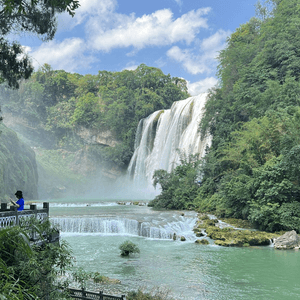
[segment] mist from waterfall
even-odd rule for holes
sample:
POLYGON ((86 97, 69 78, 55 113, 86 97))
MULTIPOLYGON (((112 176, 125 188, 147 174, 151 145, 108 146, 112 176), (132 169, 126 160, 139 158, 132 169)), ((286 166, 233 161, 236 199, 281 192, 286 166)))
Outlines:
POLYGON ((140 121, 137 130, 135 144, 135 150, 128 168, 128 174, 136 188, 153 190, 152 183, 152 178, 155 170, 162 169, 170 171, 180 164, 180 152, 188 155, 198 153, 202 158, 205 153, 206 146, 210 146, 211 140, 209 136, 201 141, 199 130, 199 125, 203 113, 203 109, 206 101, 207 93, 202 94, 179 101, 173 103, 171 109, 157 111, 146 118, 140 121))

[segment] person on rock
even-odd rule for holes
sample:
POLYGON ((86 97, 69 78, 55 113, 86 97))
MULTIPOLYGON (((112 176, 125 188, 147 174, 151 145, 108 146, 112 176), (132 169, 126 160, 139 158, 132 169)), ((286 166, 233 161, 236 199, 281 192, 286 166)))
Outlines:
POLYGON ((17 191, 15 194, 15 195, 18 200, 19 201, 14 202, 14 201, 10 199, 11 203, 18 207, 17 211, 18 210, 19 211, 23 211, 24 209, 24 200, 23 196, 22 191, 17 191))

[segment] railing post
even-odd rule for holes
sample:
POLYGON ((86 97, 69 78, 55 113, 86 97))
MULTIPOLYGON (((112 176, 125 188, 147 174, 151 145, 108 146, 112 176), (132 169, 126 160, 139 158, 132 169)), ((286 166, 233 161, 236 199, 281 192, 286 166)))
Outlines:
POLYGON ((124 300, 126 300, 126 296, 125 295, 121 295, 121 299, 124 300))
POLYGON ((16 220, 16 225, 19 225, 19 219, 18 214, 17 207, 13 206, 10 206, 10 211, 11 211, 15 212, 16 220))
MULTIPOLYGON (((34 213, 36 221, 37 219, 37 206, 33 204, 30 205, 30 211, 31 209, 34 213)), ((32 238, 35 242, 36 238, 36 232, 33 228, 32 230, 32 238)))
MULTIPOLYGON (((86 297, 86 293, 84 288, 82 288, 82 296, 85 297, 86 297)), ((84 299, 85 299, 85 298, 84 297, 84 299)))
POLYGON ((1 211, 6 211, 7 209, 7 203, 1 203, 1 211))
POLYGON ((47 215, 49 218, 49 202, 43 202, 43 209, 46 209, 47 211, 47 215))
POLYGON ((103 300, 103 291, 100 291, 99 294, 99 300, 103 300))
POLYGON ((37 218, 37 205, 33 204, 30 205, 30 211, 31 209, 34 213, 35 217, 36 220, 37 218))

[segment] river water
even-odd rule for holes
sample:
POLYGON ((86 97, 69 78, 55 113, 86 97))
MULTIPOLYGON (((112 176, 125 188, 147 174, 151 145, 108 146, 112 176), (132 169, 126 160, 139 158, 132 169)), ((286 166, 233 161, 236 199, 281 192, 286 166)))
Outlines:
POLYGON ((135 290, 139 287, 147 291, 159 289, 169 291, 169 295, 175 299, 244 299, 300 299, 300 251, 284 251, 276 250, 272 247, 227 248, 216 246, 211 239, 209 245, 203 245, 195 244, 196 237, 192 231, 197 215, 193 212, 184 212, 184 216, 179 211, 156 211, 146 206, 130 205, 130 201, 124 201, 125 206, 117 204, 118 200, 108 199, 104 200, 94 199, 60 199, 50 201, 50 215, 53 222, 60 224, 62 232, 61 237, 69 243, 73 251, 77 266, 82 267, 88 271, 98 272, 102 275, 121 280, 121 284, 107 284, 100 287, 105 293, 124 294, 130 290, 135 290), (130 240, 140 248, 140 254, 126 258, 120 256, 119 245, 126 240, 130 240), (182 235, 186 237, 186 242, 172 241, 172 236, 175 231, 177 235, 182 235))

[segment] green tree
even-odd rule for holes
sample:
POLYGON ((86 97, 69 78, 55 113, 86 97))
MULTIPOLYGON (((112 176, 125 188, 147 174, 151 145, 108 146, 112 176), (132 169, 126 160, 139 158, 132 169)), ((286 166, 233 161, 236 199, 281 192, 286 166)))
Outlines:
POLYGON ((155 199, 150 202, 148 206, 152 206, 156 208, 179 209, 189 209, 194 208, 194 200, 197 194, 198 186, 196 183, 199 176, 200 172, 199 166, 201 162, 198 158, 198 155, 191 155, 187 156, 181 154, 180 165, 178 166, 172 171, 170 173, 165 170, 155 170, 153 177, 153 183, 154 187, 160 186, 161 190, 161 194, 155 197, 155 199))
POLYGON ((29 58, 25 53, 21 45, 17 41, 9 42, 7 38, 10 34, 28 32, 36 34, 43 40, 47 41, 53 39, 57 27, 56 18, 57 13, 60 13, 66 11, 72 16, 74 15, 75 11, 79 6, 79 1, 75 0, 49 0, 51 1, 36 0, 26 1, 0 0, 0 44, 1 48, 0 63, 0 82, 7 82, 10 87, 18 88, 19 84, 18 81, 22 78, 28 78, 33 71, 29 58))
POLYGON ((206 210, 215 210, 218 214, 249 219, 259 227, 267 230, 290 229, 292 224, 298 228, 296 219, 289 223, 288 216, 293 216, 292 208, 297 212, 297 204, 299 200, 299 190, 297 166, 300 162, 298 154, 299 137, 300 73, 299 65, 300 57, 298 49, 300 40, 300 35, 296 28, 300 20, 299 16, 300 6, 297 0, 273 0, 257 5, 258 17, 253 18, 247 23, 240 26, 228 39, 226 48, 221 51, 218 75, 221 83, 211 91, 205 109, 204 117, 201 122, 202 137, 209 132, 213 136, 212 145, 204 160, 202 183, 195 201, 200 208, 206 210))
POLYGON ((93 127, 93 124, 100 118, 103 107, 102 107, 98 97, 96 97, 93 93, 89 92, 89 93, 83 96, 82 96, 77 100, 76 107, 72 116, 72 118, 71 122, 74 124, 84 125, 88 127, 93 127))
POLYGON ((47 137, 47 139, 40 139, 42 145, 54 149, 58 147, 73 151, 81 146, 76 137, 76 130, 78 126, 82 126, 108 132, 120 143, 114 148, 104 147, 99 151, 93 151, 100 161, 109 161, 124 168, 128 165, 134 150, 134 144, 136 129, 139 121, 157 110, 170 108, 173 102, 188 97, 185 80, 165 74, 160 70, 143 64, 133 71, 126 70, 119 72, 100 71, 97 75, 88 75, 73 74, 60 70, 53 70, 50 65, 45 64, 26 81, 21 82, 19 90, 14 91, 0 84, 1 93, 4 99, 2 108, 14 115, 22 115, 28 118, 28 124, 39 132, 40 137, 47 137), (46 140, 51 142, 45 143, 46 140))

